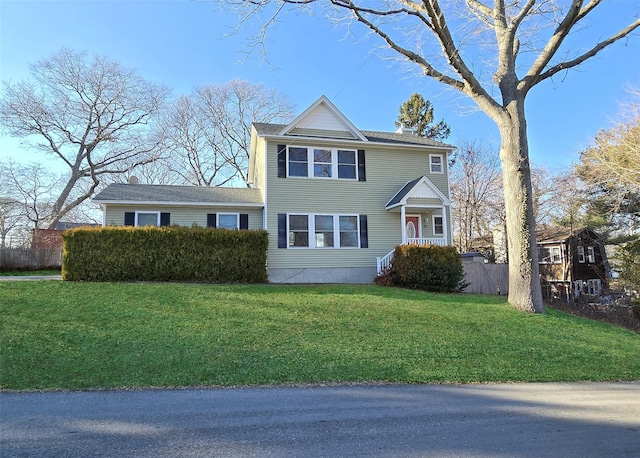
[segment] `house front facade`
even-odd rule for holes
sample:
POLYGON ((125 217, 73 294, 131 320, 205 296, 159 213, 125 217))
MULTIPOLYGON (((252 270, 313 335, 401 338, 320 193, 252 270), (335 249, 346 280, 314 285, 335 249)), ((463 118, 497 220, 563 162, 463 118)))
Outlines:
POLYGON ((265 229, 269 234, 268 265, 269 280, 274 283, 369 283, 390 260, 394 247, 404 243, 448 245, 452 244, 448 173, 448 156, 454 147, 410 134, 358 130, 326 97, 321 97, 288 125, 255 123, 252 128, 248 188, 208 188, 119 184, 109 186, 93 199, 102 206, 105 225, 194 225, 232 229, 265 229))

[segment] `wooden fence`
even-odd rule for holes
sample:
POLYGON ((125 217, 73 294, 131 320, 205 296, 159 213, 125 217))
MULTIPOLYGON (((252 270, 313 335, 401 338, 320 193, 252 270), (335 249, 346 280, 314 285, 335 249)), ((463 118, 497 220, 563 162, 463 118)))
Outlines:
POLYGON ((21 270, 32 270, 51 268, 60 268, 62 263, 62 248, 38 248, 34 249, 28 248, 0 248, 0 271, 21 270))
POLYGON ((508 294, 509 286, 508 264, 501 263, 501 264, 486 263, 477 261, 463 261, 463 265, 465 273, 465 281, 471 284, 463 291, 471 293, 494 294, 499 294, 504 295, 508 294))

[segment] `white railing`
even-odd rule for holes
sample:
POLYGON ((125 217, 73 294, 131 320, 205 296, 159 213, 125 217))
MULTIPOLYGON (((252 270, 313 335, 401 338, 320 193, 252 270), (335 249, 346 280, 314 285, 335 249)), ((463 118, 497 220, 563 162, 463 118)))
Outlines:
POLYGON ((446 246, 447 243, 445 238, 406 238, 406 244, 429 245, 446 246))
MULTIPOLYGON (((409 238, 406 240, 406 244, 430 245, 447 246, 446 239, 442 238, 409 238)), ((382 257, 376 257, 377 267, 377 273, 379 274, 391 267, 391 263, 395 249, 392 249, 389 253, 382 257)))
POLYGON ((391 260, 393 256, 395 249, 393 249, 386 255, 382 257, 377 257, 377 273, 379 274, 391 267, 391 260))

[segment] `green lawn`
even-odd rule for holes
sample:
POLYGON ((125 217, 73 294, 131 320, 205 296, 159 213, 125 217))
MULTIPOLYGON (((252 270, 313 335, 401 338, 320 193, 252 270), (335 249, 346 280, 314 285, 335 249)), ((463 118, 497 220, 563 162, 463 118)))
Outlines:
POLYGON ((37 281, 0 283, 0 388, 13 389, 271 384, 338 381, 451 382, 618 380, 640 380, 640 336, 624 329, 551 311, 545 316, 520 313, 507 305, 503 296, 445 295, 373 286, 315 286, 76 283, 37 281))

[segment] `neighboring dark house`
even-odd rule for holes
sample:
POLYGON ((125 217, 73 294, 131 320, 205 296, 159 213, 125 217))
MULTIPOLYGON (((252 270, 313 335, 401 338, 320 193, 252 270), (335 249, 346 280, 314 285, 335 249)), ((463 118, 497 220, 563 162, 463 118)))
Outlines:
MULTIPOLYGON (((581 294, 600 295, 603 289, 608 288, 610 276, 610 268, 605 249, 604 242, 598 234, 586 227, 578 228, 554 228, 537 231, 536 236, 538 251, 540 278, 549 295, 565 297, 572 293, 576 297, 581 294)), ((494 236, 490 235, 477 238, 471 247, 477 251, 496 259, 507 259, 505 247, 494 246, 494 236)))
POLYGON ((96 227, 101 225, 96 224, 65 222, 59 221, 56 225, 54 229, 32 229, 31 249, 52 248, 62 248, 63 244, 61 234, 66 230, 79 227, 85 227, 87 226, 96 227))

